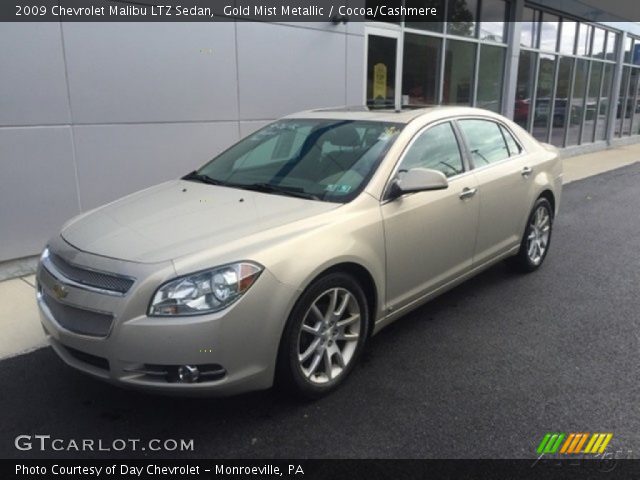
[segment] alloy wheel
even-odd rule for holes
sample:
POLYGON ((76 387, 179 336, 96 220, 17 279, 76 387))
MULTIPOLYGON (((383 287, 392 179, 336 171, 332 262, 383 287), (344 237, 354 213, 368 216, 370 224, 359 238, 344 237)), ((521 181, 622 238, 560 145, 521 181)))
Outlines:
POLYGON ((551 217, 549 211, 544 205, 540 205, 536 210, 529 226, 529 231, 527 239, 527 255, 532 264, 536 265, 540 264, 546 252, 549 241, 551 225, 551 217))
POLYGON ((325 384, 334 380, 342 374, 353 358, 360 338, 361 322, 361 313, 359 305, 353 293, 345 288, 331 288, 318 296, 307 311, 301 325, 298 340, 298 361, 303 374, 312 384, 325 384))

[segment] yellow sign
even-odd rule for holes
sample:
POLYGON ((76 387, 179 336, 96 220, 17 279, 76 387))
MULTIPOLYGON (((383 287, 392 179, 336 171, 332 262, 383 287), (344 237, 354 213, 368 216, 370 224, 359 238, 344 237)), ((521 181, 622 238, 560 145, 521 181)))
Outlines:
POLYGON ((381 98, 386 100, 387 94, 387 68, 385 64, 381 63, 374 64, 373 79, 373 98, 376 99, 381 98))

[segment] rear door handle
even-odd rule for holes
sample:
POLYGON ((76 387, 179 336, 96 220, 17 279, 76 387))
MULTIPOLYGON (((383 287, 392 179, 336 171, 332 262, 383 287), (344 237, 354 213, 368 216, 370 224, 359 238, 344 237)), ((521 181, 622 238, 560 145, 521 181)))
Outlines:
POLYGON ((531 168, 527 166, 523 168, 521 172, 521 175, 526 178, 533 172, 532 168, 531 168))
POLYGON ((459 195, 459 198, 463 200, 469 198, 473 197, 477 192, 477 188, 473 188, 465 187, 459 195))

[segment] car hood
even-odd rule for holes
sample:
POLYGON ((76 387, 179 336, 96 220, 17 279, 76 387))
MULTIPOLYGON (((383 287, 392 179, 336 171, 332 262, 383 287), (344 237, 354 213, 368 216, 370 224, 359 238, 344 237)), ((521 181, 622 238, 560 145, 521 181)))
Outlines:
POLYGON ((61 234, 65 241, 82 251, 119 259, 147 263, 167 261, 197 252, 205 248, 219 246, 229 242, 244 240, 251 236, 261 234, 267 230, 323 213, 336 208, 340 204, 303 199, 178 180, 158 185, 133 194, 79 216, 63 227, 61 234))

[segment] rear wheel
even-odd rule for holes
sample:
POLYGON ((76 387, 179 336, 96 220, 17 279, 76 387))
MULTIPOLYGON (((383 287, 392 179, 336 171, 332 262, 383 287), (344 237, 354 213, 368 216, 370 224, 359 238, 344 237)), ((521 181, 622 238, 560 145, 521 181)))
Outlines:
POLYGON ((545 198, 541 197, 536 202, 529 216, 526 227, 519 250, 516 256, 510 259, 510 263, 517 269, 524 272, 531 272, 537 270, 542 264, 547 255, 550 243, 553 223, 553 211, 550 202, 545 198))
POLYGON ((363 348, 368 335, 369 315, 365 294, 355 279, 347 274, 339 272, 329 274, 315 281, 301 296, 294 308, 287 323, 281 342, 278 363, 278 383, 294 393, 307 398, 318 398, 336 389, 345 379, 353 368, 363 348))

